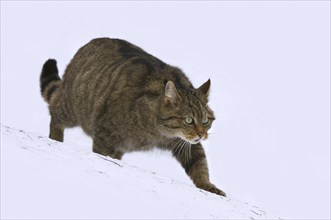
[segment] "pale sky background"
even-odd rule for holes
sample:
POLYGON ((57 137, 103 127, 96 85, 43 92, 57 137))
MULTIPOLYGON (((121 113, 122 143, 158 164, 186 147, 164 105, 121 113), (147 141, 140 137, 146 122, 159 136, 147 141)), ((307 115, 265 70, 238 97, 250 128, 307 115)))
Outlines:
MULTIPOLYGON (((196 87, 210 78, 212 83, 210 104, 217 117, 212 129, 210 139, 205 143, 210 170, 211 180, 232 198, 253 203, 284 218, 330 218, 330 1, 279 1, 161 2, 88 2, 40 1, 18 2, 1 1, 1 123, 11 126, 48 135, 49 117, 46 103, 42 100, 39 90, 39 76, 43 63, 49 58, 57 59, 61 75, 76 51, 91 39, 98 37, 123 38, 141 47, 165 62, 182 68, 196 87)), ((124 157, 126 162, 190 184, 183 170, 169 154, 157 151, 149 153, 133 153, 124 157)), ((66 132, 65 142, 76 144, 92 149, 91 141, 79 128, 66 132)))

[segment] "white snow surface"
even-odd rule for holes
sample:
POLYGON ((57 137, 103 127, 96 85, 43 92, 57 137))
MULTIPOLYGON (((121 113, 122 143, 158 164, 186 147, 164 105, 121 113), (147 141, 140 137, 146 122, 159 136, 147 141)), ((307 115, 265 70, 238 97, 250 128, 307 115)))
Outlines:
POLYGON ((154 218, 179 219, 185 218, 212 219, 277 219, 258 207, 229 198, 218 196, 168 177, 161 176, 153 172, 136 167, 124 162, 92 153, 91 150, 77 146, 71 146, 52 140, 47 137, 1 125, 1 157, 2 161, 1 172, 1 219, 50 219, 68 218, 82 219, 141 218, 145 219, 154 218))

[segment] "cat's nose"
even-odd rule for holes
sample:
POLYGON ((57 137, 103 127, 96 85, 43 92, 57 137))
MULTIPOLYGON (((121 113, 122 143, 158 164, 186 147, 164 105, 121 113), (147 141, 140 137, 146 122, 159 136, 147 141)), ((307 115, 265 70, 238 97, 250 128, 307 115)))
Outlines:
POLYGON ((204 132, 199 132, 198 134, 199 138, 202 138, 204 136, 204 132))
POLYGON ((205 134, 204 129, 201 127, 197 127, 196 130, 196 132, 199 138, 202 138, 205 134))

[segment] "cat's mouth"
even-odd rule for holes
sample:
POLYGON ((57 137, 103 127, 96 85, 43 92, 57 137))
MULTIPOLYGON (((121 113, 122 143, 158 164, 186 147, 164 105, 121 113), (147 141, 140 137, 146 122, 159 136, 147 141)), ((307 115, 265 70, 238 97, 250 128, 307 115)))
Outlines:
POLYGON ((197 138, 192 141, 196 144, 199 143, 202 139, 203 138, 197 138))
POLYGON ((196 138, 195 138, 191 140, 186 139, 185 141, 189 142, 191 144, 197 144, 203 139, 199 137, 198 137, 196 138))
POLYGON ((192 145, 197 144, 202 140, 205 139, 203 136, 197 136, 192 138, 192 136, 181 134, 177 134, 179 138, 192 145))

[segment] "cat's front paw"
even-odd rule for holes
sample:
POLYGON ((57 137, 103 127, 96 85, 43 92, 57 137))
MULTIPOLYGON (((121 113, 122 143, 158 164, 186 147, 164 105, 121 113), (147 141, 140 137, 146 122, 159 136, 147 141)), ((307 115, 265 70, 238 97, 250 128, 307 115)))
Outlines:
POLYGON ((211 183, 207 183, 209 184, 204 184, 204 185, 199 188, 201 188, 212 193, 218 194, 218 195, 226 197, 226 193, 219 189, 213 184, 211 183))
POLYGON ((208 190, 209 191, 216 194, 226 197, 226 193, 219 189, 215 187, 213 187, 208 190))

